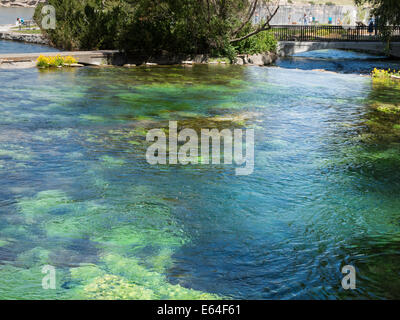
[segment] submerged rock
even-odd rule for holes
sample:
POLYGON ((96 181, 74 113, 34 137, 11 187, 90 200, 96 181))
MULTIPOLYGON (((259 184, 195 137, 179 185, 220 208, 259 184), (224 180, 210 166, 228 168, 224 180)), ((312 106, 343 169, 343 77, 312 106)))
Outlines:
POLYGON ((243 65, 249 64, 250 65, 255 65, 264 66, 269 65, 273 63, 277 60, 277 56, 275 53, 271 52, 265 52, 267 53, 249 55, 245 54, 246 55, 239 55, 237 56, 235 62, 234 60, 234 64, 243 65))
POLYGON ((277 57, 276 54, 269 52, 261 54, 248 55, 247 58, 249 64, 259 65, 262 66, 269 65, 276 61, 277 57))
POLYGON ((136 67, 136 64, 124 64, 123 67, 127 68, 136 67))

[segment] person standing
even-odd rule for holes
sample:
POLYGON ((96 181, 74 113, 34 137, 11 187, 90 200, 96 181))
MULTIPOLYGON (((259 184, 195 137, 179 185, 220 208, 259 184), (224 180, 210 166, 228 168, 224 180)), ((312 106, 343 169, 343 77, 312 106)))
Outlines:
POLYGON ((371 15, 368 25, 368 32, 371 37, 374 31, 374 20, 372 16, 371 15))

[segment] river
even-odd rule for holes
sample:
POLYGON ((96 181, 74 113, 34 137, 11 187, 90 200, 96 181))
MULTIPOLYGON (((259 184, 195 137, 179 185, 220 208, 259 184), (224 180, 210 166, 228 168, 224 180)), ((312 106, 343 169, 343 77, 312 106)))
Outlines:
MULTIPOLYGON (((19 42, 3 40, 0 40, 0 54, 17 53, 24 53, 47 52, 54 52, 59 50, 48 46, 19 42)), ((26 20, 31 20, 34 12, 34 8, 16 8, 0 7, 0 26, 8 24, 14 24, 17 17, 23 18, 26 20)))
MULTIPOLYGON (((359 76, 376 63, 395 63, 351 53, 342 53, 339 73, 315 71, 324 68, 335 71, 335 62, 328 56, 340 54, 336 51, 315 53, 280 61, 277 67, 253 67, 212 65, 124 68, 85 68, 41 71, 34 69, 0 71, 0 182, 0 299, 51 299, 85 298, 178 299, 227 297, 238 299, 333 299, 400 298, 400 261, 399 250, 400 228, 400 145, 396 138, 376 125, 376 117, 370 102, 386 92, 375 90, 370 77, 359 76), (166 128, 169 120, 176 120, 180 126, 191 128, 253 128, 255 132, 255 170, 250 176, 236 176, 233 165, 151 165, 146 162, 145 134, 149 128, 166 128), (343 265, 354 265, 357 270, 357 289, 346 291, 341 287, 343 265), (57 273, 56 290, 42 290, 42 265, 53 265, 57 273)), ((398 88, 385 93, 400 102, 398 88)))

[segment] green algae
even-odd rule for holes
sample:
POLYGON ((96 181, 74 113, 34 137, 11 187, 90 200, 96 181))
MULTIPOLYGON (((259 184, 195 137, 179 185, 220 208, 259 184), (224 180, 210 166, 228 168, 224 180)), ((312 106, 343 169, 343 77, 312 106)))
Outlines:
POLYGON ((127 142, 130 144, 133 145, 142 145, 142 143, 138 141, 132 140, 127 142))
POLYGON ((100 156, 100 160, 107 166, 121 166, 125 164, 125 161, 123 159, 119 159, 111 156, 105 155, 101 157, 100 156))
MULTIPOLYGON (((49 190, 40 192, 32 198, 25 198, 20 200, 18 205, 28 223, 43 221, 43 226, 49 237, 57 237, 74 238, 87 237, 104 245, 131 246, 142 247, 146 245, 163 246, 179 246, 186 242, 183 231, 174 220, 168 208, 163 205, 159 205, 147 203, 140 203, 132 204, 121 212, 116 208, 105 206, 92 201, 83 203, 77 203, 68 198, 66 194, 59 190, 49 190), (54 214, 61 211, 62 215, 54 214)), ((137 201, 141 198, 152 199, 145 196, 143 188, 135 188, 129 192, 140 196, 137 201)))
POLYGON ((69 298, 68 293, 64 290, 62 288, 64 274, 61 269, 57 271, 56 282, 56 290, 47 290, 42 288, 42 280, 45 275, 42 272, 42 266, 32 266, 29 268, 20 267, 4 264, 0 269, 0 295, 3 299, 12 300, 16 299, 17 300, 23 299, 30 300, 55 299, 60 298, 64 299, 69 298))
POLYGON ((9 244, 10 242, 6 240, 2 239, 0 239, 0 247, 3 247, 9 244))
MULTIPOLYGON (((172 217, 168 207, 139 202, 127 208, 122 212, 95 202, 91 202, 75 206, 73 201, 63 192, 59 190, 49 190, 40 192, 32 198, 25 198, 20 200, 19 205, 20 210, 28 217, 44 214, 51 214, 42 224, 47 233, 48 237, 56 237, 81 239, 86 237, 99 244, 104 253, 99 265, 87 265, 70 269, 70 277, 74 284, 68 295, 76 299, 218 299, 217 295, 209 294, 169 283, 165 276, 165 272, 172 267, 174 248, 179 248, 187 241, 184 232, 178 226, 172 217), (127 258, 115 252, 126 252, 128 247, 133 254, 132 248, 139 250, 150 246, 157 248, 152 255, 148 256, 143 264, 139 258, 131 257, 127 258), (63 215, 49 218, 60 207, 67 210, 63 215), (126 248, 122 250, 116 248, 126 248)), ((37 247, 19 254, 17 262, 20 266, 28 266, 51 263, 49 259, 51 251, 37 247)), ((137 200, 144 199, 151 199, 145 195, 151 192, 151 188, 144 186, 137 186, 128 192, 137 196, 137 200)), ((31 294, 40 294, 39 287, 35 284, 31 294)), ((34 282, 32 277, 28 282, 34 282)))
POLYGON ((28 230, 26 226, 18 224, 8 224, 7 226, 1 229, 1 234, 3 237, 18 238, 23 238, 27 233, 28 235, 28 230))
POLYGON ((136 259, 123 257, 118 255, 110 254, 103 257, 107 268, 113 272, 113 274, 118 274, 133 282, 138 284, 146 288, 152 289, 156 294, 158 299, 218 299, 217 295, 206 293, 191 289, 188 289, 181 286, 172 284, 166 281, 166 277, 158 272, 150 271, 141 265, 139 263, 136 259))
POLYGON ((89 232, 87 229, 88 222, 86 221, 85 216, 80 217, 62 217, 54 218, 47 222, 45 228, 48 236, 51 237, 78 238, 85 237, 89 232))
MULTIPOLYGON (((204 81, 195 77, 180 76, 175 70, 168 77, 148 76, 147 81, 154 81, 154 84, 138 89, 143 97, 133 96, 120 102, 126 103, 131 109, 124 112, 116 108, 103 114, 102 106, 96 104, 96 111, 87 118, 80 118, 79 125, 85 124, 96 128, 80 128, 83 138, 87 132, 93 134, 88 142, 97 140, 102 146, 86 145, 83 153, 93 154, 93 160, 83 164, 77 162, 87 174, 83 175, 81 185, 75 187, 78 191, 91 188, 90 197, 102 197, 105 201, 80 201, 75 198, 88 198, 87 193, 81 196, 59 190, 59 194, 46 192, 27 198, 25 192, 23 200, 18 203, 19 209, 27 220, 36 224, 25 229, 25 236, 33 240, 32 232, 38 233, 42 237, 41 244, 44 248, 36 248, 25 251, 18 256, 15 263, 28 267, 35 264, 52 263, 49 259, 60 245, 43 245, 46 241, 76 246, 82 242, 99 250, 96 265, 71 268, 65 282, 59 285, 69 288, 74 298, 91 299, 214 299, 218 296, 186 288, 190 283, 171 284, 166 275, 174 263, 173 254, 185 244, 189 244, 190 237, 183 230, 185 224, 174 216, 175 212, 159 199, 160 190, 142 186, 130 188, 130 185, 137 183, 134 176, 130 183, 121 184, 108 173, 117 171, 121 166, 121 175, 128 171, 128 156, 123 164, 114 151, 125 147, 122 142, 140 142, 146 132, 146 125, 142 124, 138 127, 118 129, 114 131, 102 128, 98 123, 127 116, 130 112, 132 117, 126 119, 130 121, 142 112, 148 117, 157 118, 158 109, 167 108, 176 111, 164 113, 166 119, 181 118, 192 118, 186 124, 200 128, 204 126, 220 127, 245 126, 245 119, 226 118, 230 110, 244 106, 248 102, 238 103, 234 96, 240 92, 239 84, 235 85, 231 75, 213 74, 204 81), (218 110, 226 119, 221 121, 205 119, 211 117, 209 110, 218 110), (170 80, 183 82, 177 85, 161 84, 170 80), (134 109, 144 102, 139 111, 134 109), (200 102, 198 107, 193 107, 194 103, 200 102)), ((54 130, 37 133, 47 140, 51 138, 62 139, 64 144, 74 144, 71 130, 54 130)), ((75 101, 67 102, 65 94, 59 101, 58 111, 56 104, 49 108, 61 114, 80 107, 74 105, 75 101)), ((72 121, 65 123, 69 115, 55 119, 56 124, 62 123, 62 128, 68 126, 75 127, 76 123, 72 121)), ((91 100, 91 93, 89 92, 83 99, 91 100)), ((54 90, 50 95, 57 95, 59 90, 54 90)))
POLYGON ((104 270, 100 269, 100 267, 96 265, 85 265, 77 267, 73 268, 70 268, 70 275, 72 280, 78 281, 84 284, 88 284, 89 283, 94 279, 101 276, 103 276, 107 273, 104 270))
POLYGON ((18 201, 18 205, 20 210, 25 217, 28 223, 32 223, 35 219, 43 215, 49 214, 53 210, 58 207, 62 206, 66 206, 69 204, 69 200, 65 192, 58 190, 49 190, 45 191, 38 192, 33 198, 23 198, 18 201))
POLYGON ((18 150, 2 149, 0 149, 0 157, 9 157, 17 161, 28 161, 32 159, 32 155, 26 150, 22 148, 18 148, 18 150))
POLYGON ((106 118, 102 116, 90 115, 81 115, 80 118, 84 120, 92 121, 97 122, 103 122, 108 119, 106 119, 106 118))
POLYGON ((391 114, 399 114, 400 112, 400 108, 399 106, 386 104, 387 105, 378 105, 376 108, 376 110, 384 113, 391 114))
POLYGON ((36 247, 30 250, 26 251, 25 251, 18 255, 18 256, 16 260, 16 264, 23 267, 28 268, 33 265, 37 266, 41 266, 46 265, 50 263, 49 254, 50 256, 50 251, 41 247, 36 247))
POLYGON ((137 230, 136 225, 124 226, 111 229, 107 234, 99 235, 91 240, 102 243, 120 246, 131 246, 142 247, 151 245, 156 246, 180 246, 185 243, 185 239, 181 237, 181 232, 175 230, 167 226, 160 230, 150 226, 142 230, 137 230))
MULTIPOLYGON (((130 207, 123 215, 130 223, 126 225, 117 226, 121 217, 107 215, 109 208, 93 202, 74 206, 74 202, 61 190, 48 190, 40 192, 32 198, 24 198, 19 201, 19 207, 26 217, 32 217, 43 214, 50 214, 61 207, 67 210, 64 214, 43 221, 43 225, 49 237, 83 238, 88 237, 99 243, 105 252, 109 250, 116 252, 115 246, 120 247, 134 247, 138 249, 151 245, 159 248, 154 255, 147 258, 148 268, 141 264, 140 260, 132 257, 128 258, 114 253, 105 253, 99 265, 88 265, 70 269, 70 278, 76 284, 68 291, 68 296, 77 299, 217 299, 217 296, 171 284, 167 281, 164 274, 173 264, 172 256, 175 248, 182 246, 185 242, 185 235, 173 220, 168 209, 164 207, 142 203, 130 207)), ((28 267, 50 263, 51 251, 37 247, 19 254, 16 263, 20 266, 28 267)), ((27 279, 24 273, 22 277, 33 287, 28 289, 28 294, 40 298, 54 298, 54 294, 43 295, 38 284, 34 282, 39 275, 37 270, 28 269, 32 277, 27 279)), ((130 191, 142 198, 147 198, 144 192, 150 192, 150 188, 138 186, 130 191)), ((13 272, 24 272, 14 266, 13 272)), ((11 291, 8 296, 13 296, 11 291)), ((64 296, 64 292, 58 293, 64 296)), ((64 279, 69 278, 64 275, 64 279)), ((61 282, 57 285, 62 286, 61 282)))
POLYGON ((161 248, 158 254, 157 254, 153 256, 149 257, 148 262, 151 266, 153 270, 160 273, 164 273, 173 266, 174 262, 172 256, 174 252, 175 251, 171 248, 161 248))
POLYGON ((130 282, 121 277, 106 274, 105 276, 96 278, 90 283, 83 288, 83 296, 85 299, 108 300, 148 300, 155 299, 155 295, 154 292, 148 289, 130 282))
POLYGON ((103 269, 96 266, 87 266, 70 269, 72 278, 81 283, 74 290, 76 296, 81 299, 138 299, 142 300, 153 299, 182 299, 186 300, 191 299, 220 299, 218 295, 206 293, 196 290, 185 288, 178 284, 176 285, 169 283, 164 275, 158 272, 149 270, 139 263, 138 259, 132 258, 128 258, 114 254, 107 254, 102 259, 104 263, 103 269))

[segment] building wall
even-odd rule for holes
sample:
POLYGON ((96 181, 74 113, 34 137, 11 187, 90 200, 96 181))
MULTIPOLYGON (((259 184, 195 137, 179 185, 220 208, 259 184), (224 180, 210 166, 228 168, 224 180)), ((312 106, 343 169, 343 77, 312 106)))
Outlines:
POLYGON ((47 0, 0 0, 0 7, 34 7, 40 2, 44 2, 47 0))
MULTIPOLYGON (((332 19, 332 24, 335 25, 341 24, 346 25, 355 25, 358 20, 367 23, 369 13, 366 9, 361 15, 359 9, 354 6, 340 6, 318 5, 284 5, 279 8, 277 13, 270 23, 272 25, 302 24, 304 24, 303 18, 305 13, 309 18, 310 14, 319 24, 328 24, 330 16, 332 19)), ((265 17, 267 10, 264 8, 258 8, 256 14, 255 19, 256 23, 260 18, 265 17)))

